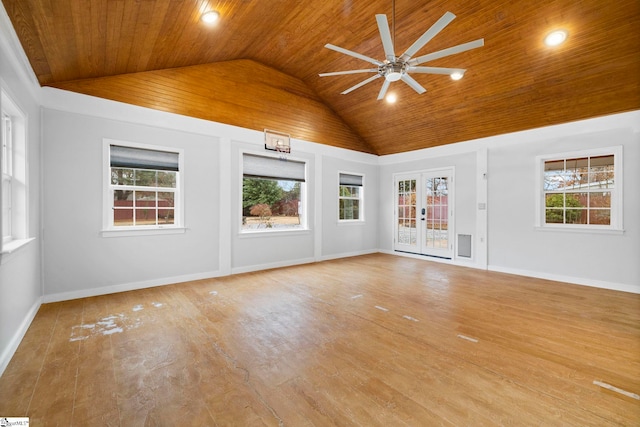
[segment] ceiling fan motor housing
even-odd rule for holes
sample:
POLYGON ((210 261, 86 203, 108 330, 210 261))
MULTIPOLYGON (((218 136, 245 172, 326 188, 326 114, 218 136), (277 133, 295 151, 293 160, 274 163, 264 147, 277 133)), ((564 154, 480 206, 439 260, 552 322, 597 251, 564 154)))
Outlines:
POLYGON ((392 82, 400 80, 406 72, 406 62, 402 61, 393 62, 387 63, 379 67, 379 72, 387 81, 392 82))

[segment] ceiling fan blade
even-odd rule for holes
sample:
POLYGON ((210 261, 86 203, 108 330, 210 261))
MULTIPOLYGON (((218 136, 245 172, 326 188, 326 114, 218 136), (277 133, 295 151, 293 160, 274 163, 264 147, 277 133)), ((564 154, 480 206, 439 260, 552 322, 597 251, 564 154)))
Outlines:
POLYGON ((479 39, 474 41, 462 44, 435 52, 409 60, 408 65, 413 66, 444 57, 455 54, 483 46, 484 46, 484 39, 479 39))
POLYGON ((386 15, 382 14, 376 14, 376 19, 384 50, 386 58, 389 62, 393 62, 396 60, 395 55, 393 43, 389 26, 388 21, 386 15))
POLYGON ((450 75, 454 73, 459 73, 464 74, 466 71, 466 69, 451 68, 435 67, 421 67, 415 66, 417 67, 408 67, 406 72, 417 73, 440 74, 450 75))
POLYGON ((380 74, 377 74, 365 80, 346 90, 340 93, 343 94, 347 94, 356 89, 367 84, 381 76, 380 74))
POLYGON ((376 72, 380 71, 376 68, 372 69, 369 69, 351 70, 334 72, 322 73, 319 74, 320 77, 342 75, 353 74, 371 72, 376 72))
POLYGON ((330 44, 326 44, 325 47, 344 54, 372 63, 378 66, 384 65, 379 61, 369 57, 337 46, 330 44))
POLYGON ((385 80, 378 95, 377 100, 382 100, 385 96, 391 82, 385 79, 385 80))
POLYGON ((407 74, 404 74, 401 78, 402 80, 412 88, 419 94, 426 92, 426 89, 420 85, 420 84, 407 74))
POLYGON ((435 23, 417 40, 402 54, 400 58, 405 61, 409 60, 412 56, 434 37, 452 21, 457 16, 450 12, 447 12, 435 23))

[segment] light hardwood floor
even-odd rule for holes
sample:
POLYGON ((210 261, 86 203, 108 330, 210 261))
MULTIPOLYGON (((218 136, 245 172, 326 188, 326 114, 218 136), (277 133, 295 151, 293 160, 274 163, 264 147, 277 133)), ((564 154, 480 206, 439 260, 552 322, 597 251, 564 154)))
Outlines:
POLYGON ((364 256, 43 305, 0 381, 0 416, 30 416, 31 425, 120 426, 239 426, 380 425, 389 426, 564 425, 579 426, 640 425, 640 400, 593 384, 597 380, 631 393, 640 394, 640 295, 565 284, 381 254, 364 256))

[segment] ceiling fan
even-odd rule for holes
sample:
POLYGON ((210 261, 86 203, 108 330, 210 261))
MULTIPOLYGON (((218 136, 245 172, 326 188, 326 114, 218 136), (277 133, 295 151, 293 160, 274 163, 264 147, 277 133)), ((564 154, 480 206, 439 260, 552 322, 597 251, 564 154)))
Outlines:
MULTIPOLYGON (((484 39, 480 39, 445 49, 415 58, 412 57, 427 43, 448 25, 456 17, 452 12, 447 12, 435 23, 400 56, 395 56, 394 44, 386 15, 382 14, 375 15, 385 54, 386 60, 380 61, 353 51, 330 44, 326 44, 325 47, 333 50, 374 64, 376 68, 332 72, 319 74, 320 77, 373 72, 374 75, 342 92, 342 94, 346 94, 384 76, 384 82, 377 98, 379 100, 384 98, 391 82, 402 80, 419 94, 423 93, 427 90, 408 74, 411 73, 444 74, 456 79, 460 79, 466 70, 457 68, 428 67, 418 66, 423 63, 476 48, 484 45, 484 39)), ((394 8, 393 26, 395 32, 395 6, 394 8)))

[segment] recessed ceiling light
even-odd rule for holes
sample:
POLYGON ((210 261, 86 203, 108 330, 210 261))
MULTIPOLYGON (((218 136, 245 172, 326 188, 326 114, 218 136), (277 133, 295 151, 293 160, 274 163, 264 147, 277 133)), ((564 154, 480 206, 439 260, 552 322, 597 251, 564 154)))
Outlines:
POLYGON ((561 44, 566 40, 567 36, 567 31, 563 30, 558 30, 552 32, 545 37, 545 44, 552 47, 557 46, 561 44))
POLYGON ((394 103, 397 101, 397 97, 395 93, 391 93, 387 95, 385 99, 388 103, 394 103))
POLYGON ((219 19, 219 13, 216 11, 207 11, 201 15, 201 19, 204 23, 209 24, 211 24, 215 22, 219 19))
POLYGON ((452 80, 459 80, 463 77, 464 73, 462 72, 453 72, 450 76, 452 80))

